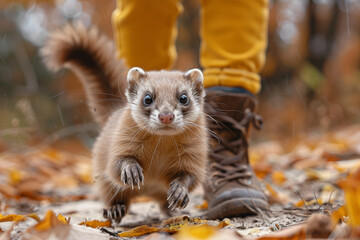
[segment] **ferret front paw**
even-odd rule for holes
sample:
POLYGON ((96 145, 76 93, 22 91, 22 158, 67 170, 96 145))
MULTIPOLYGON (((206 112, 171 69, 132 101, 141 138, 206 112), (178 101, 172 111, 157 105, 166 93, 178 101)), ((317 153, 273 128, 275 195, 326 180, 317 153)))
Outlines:
POLYGON ((137 185, 138 189, 140 189, 140 184, 141 182, 143 186, 144 184, 144 179, 143 170, 140 165, 136 162, 128 162, 124 164, 121 171, 121 181, 123 185, 131 185, 132 189, 137 185))
POLYGON ((120 223, 121 220, 123 216, 124 217, 126 210, 126 206, 123 204, 115 204, 107 209, 103 209, 103 217, 110 220, 114 220, 116 223, 120 223))
POLYGON ((182 183, 177 180, 175 180, 170 184, 170 188, 168 191, 168 195, 167 200, 169 205, 168 206, 169 209, 173 210, 177 207, 179 207, 181 209, 185 208, 189 202, 189 198, 187 189, 186 188, 182 183))

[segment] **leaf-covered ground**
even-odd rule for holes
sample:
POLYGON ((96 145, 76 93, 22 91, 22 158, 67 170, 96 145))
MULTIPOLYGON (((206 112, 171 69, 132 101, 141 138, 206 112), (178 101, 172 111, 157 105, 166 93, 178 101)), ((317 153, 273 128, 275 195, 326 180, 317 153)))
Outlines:
POLYGON ((119 226, 113 227, 101 216, 102 205, 96 198, 91 188, 91 162, 90 153, 78 142, 32 145, 22 151, 13 152, 2 146, 0 156, 0 239, 104 239, 126 237, 133 237, 141 239, 294 239, 309 237, 327 238, 331 233, 333 238, 359 236, 360 216, 360 191, 358 187, 360 183, 360 125, 355 125, 338 131, 320 135, 308 136, 290 147, 282 142, 268 142, 252 145, 250 157, 255 172, 262 182, 271 203, 271 212, 264 212, 258 215, 242 218, 225 219, 224 221, 206 221, 198 218, 207 207, 202 198, 203 190, 199 187, 191 196, 191 201, 187 208, 177 212, 178 217, 168 219, 160 213, 158 206, 146 197, 136 199, 129 212, 119 226))

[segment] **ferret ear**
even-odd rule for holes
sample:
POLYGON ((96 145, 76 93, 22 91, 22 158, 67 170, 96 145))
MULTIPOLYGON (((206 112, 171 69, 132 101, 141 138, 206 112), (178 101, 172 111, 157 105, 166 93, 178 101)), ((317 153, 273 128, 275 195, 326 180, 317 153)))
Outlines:
POLYGON ((138 67, 134 67, 132 68, 128 71, 127 80, 129 84, 133 81, 138 81, 146 75, 145 71, 141 68, 138 67))
POLYGON ((190 80, 193 84, 195 92, 197 96, 204 97, 205 95, 204 87, 203 86, 203 82, 204 78, 202 73, 201 70, 194 68, 195 69, 188 70, 184 75, 185 79, 190 80))
POLYGON ((204 80, 202 72, 198 69, 194 68, 195 69, 188 70, 184 75, 185 78, 190 80, 194 82, 202 85, 203 83, 203 78, 204 80))
POLYGON ((128 85, 126 93, 126 95, 128 98, 128 100, 131 99, 131 95, 137 94, 136 93, 138 84, 146 75, 145 71, 142 69, 138 67, 133 67, 128 71, 127 78, 128 85))

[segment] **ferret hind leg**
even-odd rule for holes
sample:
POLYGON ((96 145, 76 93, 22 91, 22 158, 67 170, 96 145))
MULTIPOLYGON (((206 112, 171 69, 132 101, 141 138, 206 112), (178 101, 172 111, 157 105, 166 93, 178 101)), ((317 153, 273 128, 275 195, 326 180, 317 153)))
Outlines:
POLYGON ((118 185, 116 186, 108 181, 98 181, 97 186, 100 198, 104 203, 106 207, 103 211, 103 217, 116 223, 120 223, 121 219, 125 216, 129 208, 129 204, 130 200, 134 195, 134 191, 132 191, 127 187, 120 186, 118 185))

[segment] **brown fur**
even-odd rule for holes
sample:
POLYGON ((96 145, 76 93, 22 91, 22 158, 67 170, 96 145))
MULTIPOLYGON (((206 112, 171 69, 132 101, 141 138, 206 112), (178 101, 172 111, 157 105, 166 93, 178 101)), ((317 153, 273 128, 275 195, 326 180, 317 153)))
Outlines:
MULTIPOLYGON (((161 136, 151 134, 145 131, 141 132, 134 138, 137 130, 136 124, 132 118, 129 109, 123 112, 115 113, 104 128, 94 147, 94 172, 99 195, 105 204, 109 207, 117 202, 128 204, 130 199, 135 195, 144 194, 154 197, 159 200, 158 194, 164 196, 161 201, 164 205, 166 202, 166 197, 169 185, 174 179, 181 176, 182 172, 189 174, 196 179, 189 187, 190 192, 195 186, 204 180, 206 164, 206 132, 201 129, 193 127, 183 134, 172 136, 161 136), (119 171, 116 166, 118 162, 122 160, 122 156, 133 156, 137 158, 139 163, 144 171, 144 180, 145 184, 139 191, 136 187, 133 191, 123 194, 123 191, 130 190, 130 186, 125 186, 121 183, 119 171), (118 194, 114 194, 118 188, 124 188, 118 194), (157 142, 159 144, 156 149, 157 142)), ((204 125, 204 120, 202 117, 197 123, 204 125)))
POLYGON ((193 190, 195 186, 204 181, 207 156, 207 134, 205 117, 203 111, 203 103, 205 94, 202 84, 202 74, 197 70, 186 73, 174 71, 145 72, 141 69, 130 70, 126 81, 122 74, 124 67, 111 57, 111 48, 105 46, 105 38, 98 36, 95 30, 86 31, 81 28, 77 30, 68 26, 63 30, 52 35, 48 44, 43 50, 43 54, 48 61, 48 65, 54 69, 59 69, 62 65, 69 66, 79 74, 85 89, 92 88, 86 92, 91 106, 95 105, 100 110, 92 113, 101 124, 104 120, 104 114, 111 113, 110 117, 106 121, 93 149, 94 176, 98 194, 107 207, 111 209, 119 204, 127 209, 132 198, 140 194, 144 194, 152 197, 159 201, 164 210, 172 201, 176 191, 182 195, 173 207, 186 207, 188 200, 188 191, 193 190), (118 103, 116 107, 110 106, 105 102, 97 102, 103 98, 91 91, 99 93, 110 93, 121 97, 122 102, 118 103), (124 170, 134 169, 133 165, 140 167, 136 168, 143 173, 144 186, 134 174, 124 182, 124 170), (175 120, 170 124, 164 126, 158 118, 160 112, 169 111, 174 112, 175 120), (153 103, 147 107, 143 101, 145 95, 152 95, 153 103), (186 105, 178 101, 184 93, 190 101, 186 105), (121 86, 117 93, 117 85, 121 86))
POLYGON ((121 81, 121 79, 125 79, 128 68, 124 65, 122 61, 117 60, 115 56, 115 51, 112 42, 106 37, 98 33, 97 29, 93 28, 88 31, 83 25, 79 24, 75 26, 68 25, 61 29, 52 33, 49 37, 45 45, 41 50, 41 55, 43 56, 44 62, 51 70, 57 71, 64 67, 70 68, 78 75, 84 87, 87 96, 89 108, 96 121, 102 125, 106 122, 111 113, 116 109, 124 98, 123 94, 126 87, 126 81, 121 81))

